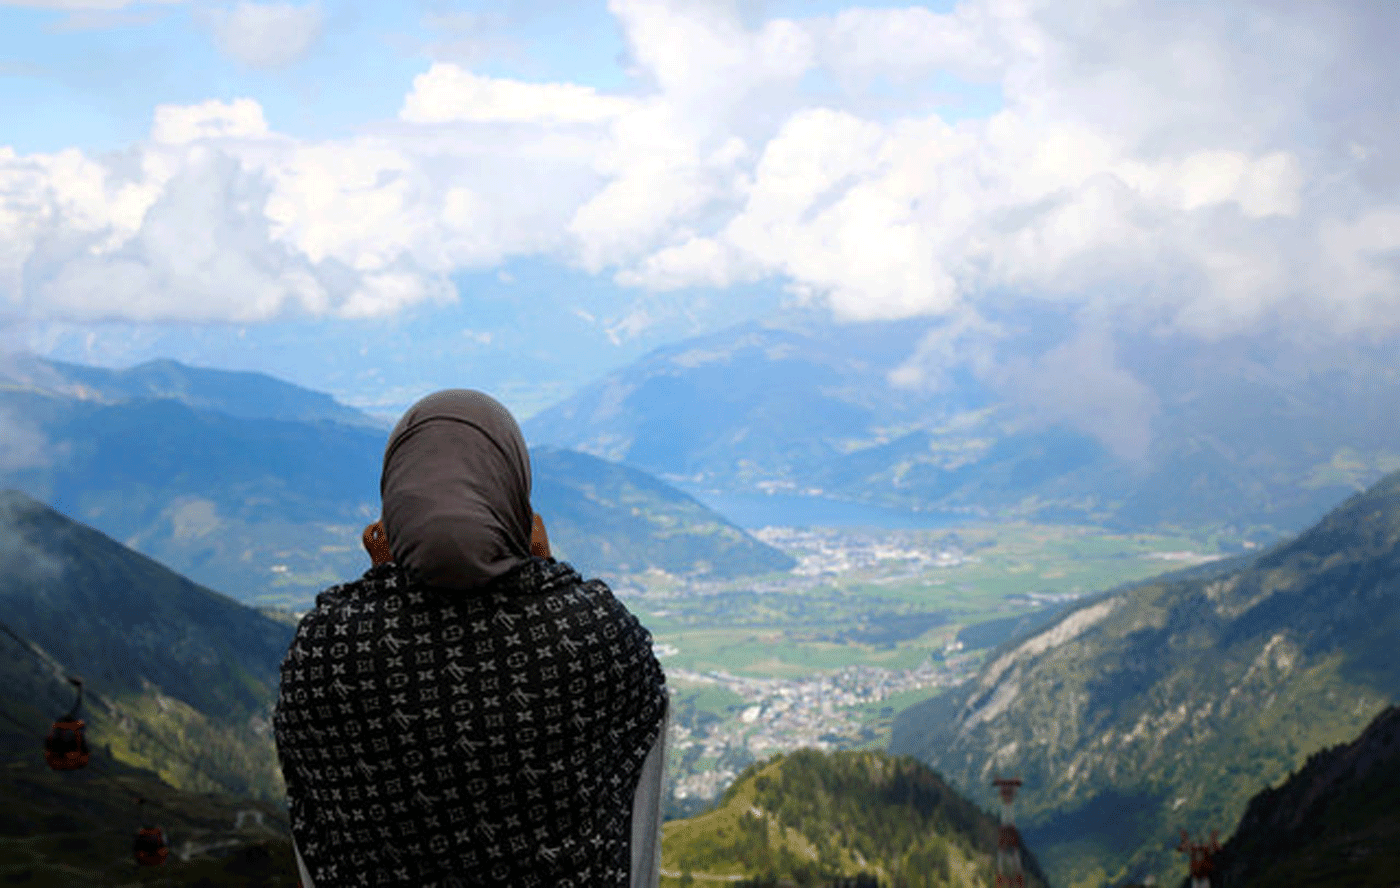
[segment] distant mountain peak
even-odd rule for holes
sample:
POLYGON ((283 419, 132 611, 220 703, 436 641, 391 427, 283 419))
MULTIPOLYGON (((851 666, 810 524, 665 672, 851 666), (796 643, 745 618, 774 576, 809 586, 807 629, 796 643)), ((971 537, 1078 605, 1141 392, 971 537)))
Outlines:
MULTIPOLYGON (((259 374, 189 368, 175 361, 150 362, 123 372, 34 360, 32 376, 44 375, 45 391, 17 382, 0 388, 0 413, 18 416, 28 427, 36 457, 0 467, 0 484, 21 488, 205 584, 251 602, 300 603, 331 584, 356 576, 365 566, 358 533, 379 511, 377 487, 385 440, 383 428, 330 398, 259 374), (53 392, 82 386, 84 397, 53 392)), ((788 569, 792 560, 653 475, 571 452, 543 449, 536 458, 536 505, 546 518, 554 545, 589 573, 615 576, 659 568, 674 574, 736 575, 788 569)))
POLYGON ((47 394, 108 404, 151 398, 175 400, 195 409, 210 410, 239 418, 293 421, 331 421, 353 426, 383 428, 384 421, 335 400, 331 395, 315 391, 258 371, 230 370, 192 366, 167 358, 157 358, 121 370, 66 362, 24 354, 12 361, 9 369, 0 371, 0 378, 8 378, 12 384, 47 394))
POLYGON ((1372 355, 1363 365, 1321 374, 1281 376, 1223 346, 1150 341, 1121 349, 1125 362, 1096 387, 1071 379, 1076 363, 1063 355, 1051 362, 1034 328, 995 344, 1000 353, 971 360, 929 334, 944 322, 934 319, 837 323, 824 313, 793 309, 661 346, 528 419, 524 428, 531 440, 598 454, 662 475, 701 476, 710 488, 740 494, 766 483, 820 489, 835 497, 906 510, 956 511, 1130 527, 1231 527, 1261 536, 1293 531, 1316 519, 1332 501, 1400 465, 1392 417, 1400 413, 1400 388, 1394 371, 1370 372, 1381 361, 1372 355))

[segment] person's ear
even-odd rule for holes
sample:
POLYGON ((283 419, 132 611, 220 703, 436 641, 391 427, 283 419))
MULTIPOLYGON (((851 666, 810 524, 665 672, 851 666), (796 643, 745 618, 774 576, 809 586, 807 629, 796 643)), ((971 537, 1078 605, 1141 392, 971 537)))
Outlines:
POLYGON ((530 547, 530 554, 535 557, 546 558, 552 558, 547 534, 542 517, 537 513, 533 513, 530 547))
POLYGON ((362 536, 362 543, 372 559, 372 564, 376 566, 392 561, 393 557, 389 542, 381 521, 377 521, 365 527, 362 536))

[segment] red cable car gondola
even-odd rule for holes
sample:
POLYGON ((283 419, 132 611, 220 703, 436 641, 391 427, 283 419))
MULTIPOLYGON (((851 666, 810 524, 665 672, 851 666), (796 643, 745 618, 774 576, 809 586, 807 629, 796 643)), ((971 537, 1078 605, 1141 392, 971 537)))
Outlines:
MULTIPOLYGON (((160 827, 151 825, 144 825, 136 834, 133 841, 133 853, 136 863, 141 866, 159 866, 164 864, 169 854, 168 844, 160 827)), ((145 798, 138 799, 138 805, 144 806, 145 798)))
POLYGON ((84 734, 84 722, 77 717, 83 694, 83 682, 78 678, 70 677, 69 682, 77 688, 77 699, 69 712, 55 721, 44 741, 44 753, 47 764, 53 769, 59 771, 80 769, 87 765, 90 759, 90 753, 84 734))
POLYGON ((169 848, 162 831, 159 827, 142 827, 135 836, 133 843, 133 852, 136 863, 143 866, 159 866, 165 862, 169 854, 169 848))

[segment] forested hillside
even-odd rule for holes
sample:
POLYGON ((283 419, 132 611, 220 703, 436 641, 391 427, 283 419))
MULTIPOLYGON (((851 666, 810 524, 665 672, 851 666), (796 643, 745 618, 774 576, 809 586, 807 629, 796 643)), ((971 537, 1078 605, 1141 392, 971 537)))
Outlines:
MULTIPOLYGON (((938 775, 914 760, 867 751, 829 753, 803 750, 750 767, 726 792, 717 809, 690 819, 666 824, 662 864, 670 885, 739 878, 762 884, 785 880, 797 886, 826 886, 839 878, 873 880, 888 888, 943 888, 947 886, 990 886, 994 879, 993 861, 997 845, 997 820, 947 785, 938 775)), ((1024 854, 1030 888, 1045 885, 1032 853, 1024 854)))
POLYGON ((293 628, 173 573, 157 563, 15 491, 0 492, 0 706, 0 808, 0 880, 6 884, 60 886, 202 884, 292 886, 289 836, 269 722, 281 661, 293 628), (54 772, 45 763, 41 745, 53 721, 73 707, 76 697, 67 677, 80 676, 86 685, 78 715, 83 721, 92 760, 81 770, 54 772), (131 856, 132 836, 146 821, 163 827, 172 845, 172 859, 157 873, 137 873, 131 856))
POLYGON ((1378 715, 1356 740, 1314 753, 1300 769, 1277 787, 1267 788, 1252 799, 1238 825, 1216 858, 1219 883, 1234 888, 1269 888, 1280 885, 1305 885, 1311 888, 1389 888, 1400 883, 1400 708, 1393 706, 1378 715))

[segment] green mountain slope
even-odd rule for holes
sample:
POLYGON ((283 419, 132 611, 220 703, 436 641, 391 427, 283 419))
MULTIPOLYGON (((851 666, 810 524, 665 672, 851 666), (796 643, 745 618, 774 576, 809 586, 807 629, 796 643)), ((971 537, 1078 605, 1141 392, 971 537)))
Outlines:
MULTIPOLYGON (((183 399, 144 397, 111 401, 79 398, 71 389, 0 389, 0 410, 22 418, 43 443, 42 457, 0 472, 0 482, 24 490, 199 582, 249 601, 304 606, 320 588, 359 575, 368 564, 359 540, 362 527, 378 516, 378 481, 386 432, 323 418, 302 420, 241 415, 193 407, 183 399)), ((694 572, 725 574, 781 569, 791 564, 785 557, 668 485, 590 457, 570 458, 557 452, 542 457, 535 471, 536 507, 545 517, 554 543, 577 558, 585 573, 606 575, 656 567, 679 575, 694 572)), ((267 379, 248 374, 227 374, 217 406, 240 407, 235 385, 250 375, 254 394, 267 379)), ((106 389, 114 399, 126 390, 106 389)))
MULTIPOLYGON (((361 529, 378 515, 378 474, 385 434, 376 430, 330 423, 238 418, 164 399, 103 404, 49 396, 29 396, 11 411, 33 418, 48 441, 49 463, 10 473, 6 481, 203 584, 247 600, 296 590, 304 595, 361 572, 367 564, 359 540, 361 529)), ((13 406, 19 398, 11 395, 2 401, 13 406)))
POLYGON ((1279 885, 1306 885, 1314 888, 1389 888, 1400 883, 1400 708, 1392 706, 1378 715, 1360 736, 1351 742, 1315 753, 1299 771, 1278 787, 1265 790, 1251 800, 1242 819, 1216 859, 1219 883, 1234 888, 1264 888, 1279 885))
POLYGON ((548 531, 556 556, 583 566, 606 565, 619 572, 632 572, 663 565, 673 572, 729 577, 790 569, 796 562, 790 556, 761 542, 689 496, 643 472, 580 452, 538 447, 531 452, 536 508, 546 510, 548 531))
POLYGON ((918 755, 963 788, 982 785, 995 769, 1024 777, 1024 830, 1057 885, 1096 885, 1130 876, 1181 870, 1171 850, 1178 830, 1228 829, 1241 815, 1251 794, 1300 766, 1309 751, 1354 737, 1377 712, 1400 696, 1400 663, 1392 654, 1400 632, 1400 477, 1398 472, 1350 499, 1305 533, 1251 560, 1203 576, 1171 577, 1084 603, 1045 629, 998 651, 969 685, 903 713, 895 725, 891 750, 918 755))
MULTIPOLYGON (((992 886, 997 839, 997 821, 947 786, 941 778, 916 761, 868 751, 829 753, 803 750, 751 767, 729 788, 715 811, 665 824, 663 851, 663 886, 742 879, 760 883, 779 879, 798 886, 830 885, 834 877, 874 877, 882 887, 992 886)), ((1033 855, 1023 851, 1028 887, 1045 885, 1033 855)))
POLYGON ((174 574, 149 559, 15 491, 0 492, 0 686, 0 883, 37 886, 216 885, 295 886, 285 811, 268 720, 276 688, 278 666, 293 629, 174 574), (67 675, 82 675, 87 687, 80 712, 92 754, 86 769, 55 773, 44 762, 41 744, 53 720, 67 711, 75 699, 67 675), (161 825, 172 843, 172 857, 159 871, 138 871, 131 857, 132 837, 144 820, 161 825))
POLYGON ((0 777, 0 884, 54 888, 125 888, 129 886, 258 886, 262 888, 294 888, 298 882, 284 810, 273 804, 222 794, 200 794, 173 789, 148 772, 136 771, 99 757, 84 770, 60 774, 49 770, 32 751, 26 760, 8 760, 0 777), (134 833, 146 823, 160 826, 170 845, 171 855, 160 868, 137 868, 131 854, 134 833), (137 797, 148 800, 143 807, 134 803, 137 797))
POLYGON ((223 791, 263 798, 278 798, 282 792, 268 725, 281 661, 294 629, 190 581, 147 558, 15 491, 0 492, 0 598, 9 685, 26 691, 5 700, 10 721, 34 726, 42 738, 48 722, 70 706, 71 689, 54 676, 77 674, 86 681, 85 713, 93 743, 110 757, 152 770, 176 787, 223 791))

